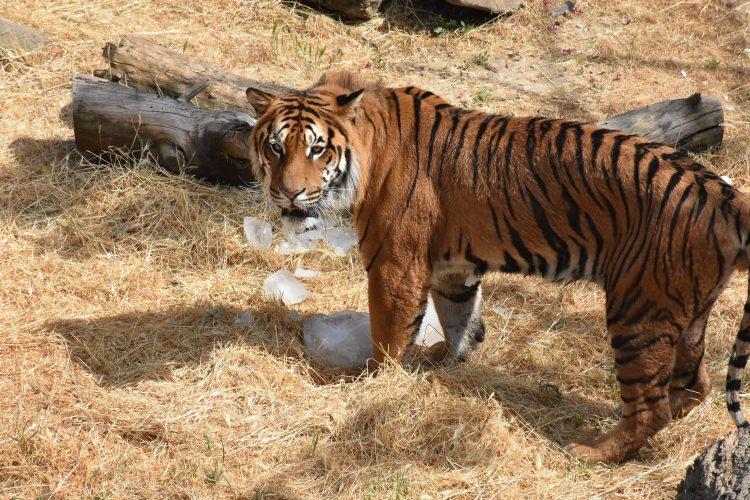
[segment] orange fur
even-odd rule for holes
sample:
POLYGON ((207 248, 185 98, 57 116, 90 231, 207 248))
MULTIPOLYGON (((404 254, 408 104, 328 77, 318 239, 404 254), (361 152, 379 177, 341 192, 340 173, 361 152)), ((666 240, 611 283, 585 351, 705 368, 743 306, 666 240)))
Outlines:
MULTIPOLYGON (((599 283, 606 290, 608 323, 623 403, 620 424, 590 444, 572 443, 566 450, 591 461, 616 462, 628 458, 673 417, 683 415, 708 395, 709 382, 703 361, 705 322, 712 306, 734 269, 747 268, 748 198, 683 154, 641 138, 582 124, 538 117, 512 118, 455 108, 430 92, 411 87, 392 89, 367 85, 355 74, 334 74, 304 92, 276 98, 248 95, 264 111, 251 136, 253 163, 268 192, 288 215, 318 213, 322 208, 353 206, 368 283, 374 357, 379 364, 388 356, 399 362, 408 356, 430 292, 448 339, 437 351, 446 363, 465 360, 485 337, 481 311, 481 276, 490 271, 526 273, 561 282, 585 279, 599 283), (316 157, 315 142, 324 143, 325 152, 316 157)), ((737 400, 739 373, 750 353, 750 308, 748 304, 732 358, 727 384, 729 407, 738 425, 745 424, 737 400)))

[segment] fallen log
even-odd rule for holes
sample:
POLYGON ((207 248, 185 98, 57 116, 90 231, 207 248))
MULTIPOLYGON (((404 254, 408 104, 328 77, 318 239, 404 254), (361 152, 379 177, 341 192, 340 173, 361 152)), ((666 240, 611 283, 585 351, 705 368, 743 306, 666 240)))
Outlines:
POLYGON ((660 142, 685 151, 698 152, 717 147, 721 144, 723 137, 723 110, 720 98, 712 96, 703 96, 698 92, 687 98, 663 101, 602 120, 597 124, 604 127, 644 136, 656 142, 660 142))
POLYGON ((49 39, 48 35, 37 30, 1 19, 0 20, 0 48, 14 53, 18 55, 32 52, 47 43, 49 39))
POLYGON ((255 88, 276 95, 288 92, 290 88, 250 79, 223 70, 211 64, 189 58, 178 52, 139 36, 124 36, 119 43, 107 43, 103 49, 103 56, 109 63, 109 68, 95 71, 94 75, 150 92, 176 98, 182 95, 198 81, 209 80, 206 89, 194 98, 195 105, 213 109, 240 111, 255 117, 254 111, 247 101, 245 92, 249 88, 255 88))
POLYGON ((243 185, 254 181, 249 165, 246 139, 255 121, 246 114, 234 111, 209 110, 190 105, 187 101, 206 86, 206 81, 192 87, 178 100, 160 96, 91 76, 76 74, 73 79, 73 124, 76 147, 82 154, 91 157, 106 157, 112 154, 137 155, 152 155, 162 167, 173 173, 185 172, 218 183, 234 185, 243 185))
MULTIPOLYGON (((207 63, 195 60, 139 36, 124 36, 119 44, 109 43, 104 48, 104 57, 109 63, 109 69, 97 71, 96 75, 123 82, 140 89, 177 97, 196 82, 207 77, 210 81, 208 89, 195 99, 197 105, 210 108, 248 112, 249 106, 246 102, 245 93, 248 87, 257 88, 277 95, 289 91, 289 88, 245 78, 219 69, 207 63)), ((719 98, 695 94, 689 98, 664 101, 608 118, 597 123, 604 127, 645 136, 676 148, 696 152, 718 147, 723 139, 723 110, 719 98)))

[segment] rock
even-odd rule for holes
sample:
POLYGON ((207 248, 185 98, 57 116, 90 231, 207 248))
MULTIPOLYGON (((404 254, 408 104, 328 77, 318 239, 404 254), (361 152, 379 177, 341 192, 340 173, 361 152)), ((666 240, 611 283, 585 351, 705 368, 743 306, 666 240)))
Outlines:
POLYGON ((521 0, 445 0, 449 3, 453 5, 486 11, 496 14, 501 14, 512 13, 519 9, 522 3, 521 0))
POLYGON ((266 278, 263 284, 263 291, 268 296, 279 297, 287 305, 297 304, 308 298, 311 294, 304 287, 294 276, 289 270, 281 270, 266 278))
POLYGON ((575 2, 568 0, 562 4, 552 10, 550 13, 551 16, 556 16, 568 14, 573 12, 575 8, 575 2))
POLYGON ((245 236, 255 248, 262 249, 266 249, 271 246, 272 236, 272 229, 269 223, 253 217, 244 217, 243 225, 245 236))
POLYGON ((371 19, 377 12, 383 0, 302 0, 306 3, 342 14, 345 17, 355 19, 371 19))
POLYGON ((687 470, 686 476, 678 487, 678 500, 696 500, 720 498, 725 499, 731 499, 750 498, 750 428, 735 430, 725 437, 721 439, 704 451, 687 470))

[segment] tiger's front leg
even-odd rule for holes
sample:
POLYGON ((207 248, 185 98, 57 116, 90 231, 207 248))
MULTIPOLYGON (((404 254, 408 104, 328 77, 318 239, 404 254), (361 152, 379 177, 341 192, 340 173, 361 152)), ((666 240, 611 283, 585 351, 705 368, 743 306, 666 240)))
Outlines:
POLYGON ((374 362, 369 366, 376 371, 386 358, 390 358, 399 363, 403 362, 413 344, 420 327, 426 307, 429 287, 429 264, 415 258, 413 252, 409 258, 399 258, 387 255, 383 258, 382 251, 368 272, 368 295, 371 326, 371 337, 374 362))

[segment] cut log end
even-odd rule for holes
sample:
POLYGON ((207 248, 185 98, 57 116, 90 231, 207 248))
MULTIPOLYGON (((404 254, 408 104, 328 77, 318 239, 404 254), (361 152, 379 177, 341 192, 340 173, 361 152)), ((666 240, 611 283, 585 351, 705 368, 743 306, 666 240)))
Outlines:
POLYGON ((663 101, 625 113, 613 116, 597 123, 603 127, 643 136, 679 149, 692 152, 702 152, 719 146, 723 140, 724 126, 723 108, 719 98, 711 96, 703 96, 698 92, 687 98, 663 101))

